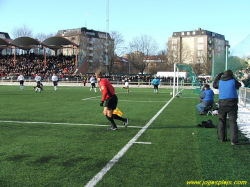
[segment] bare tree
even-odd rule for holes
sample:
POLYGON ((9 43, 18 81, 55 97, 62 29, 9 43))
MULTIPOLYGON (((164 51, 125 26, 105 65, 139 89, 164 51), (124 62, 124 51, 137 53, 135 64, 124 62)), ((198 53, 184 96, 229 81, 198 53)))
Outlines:
POLYGON ((39 33, 35 35, 35 38, 40 41, 43 41, 48 38, 52 37, 56 35, 55 33, 46 34, 42 33, 39 33))
POLYGON ((158 64, 156 70, 159 71, 173 71, 174 65, 169 62, 168 59, 168 55, 167 50, 163 50, 158 53, 158 58, 159 58, 161 62, 159 63, 158 64))
POLYGON ((137 37, 132 40, 129 45, 130 46, 129 49, 130 51, 129 60, 132 66, 138 71, 142 74, 143 74, 144 70, 148 67, 148 63, 146 61, 147 57, 151 55, 156 55, 156 54, 158 47, 158 46, 154 39, 150 36, 146 35, 142 35, 139 37, 137 37))
POLYGON ((33 32, 28 26, 24 24, 25 25, 23 25, 20 27, 15 27, 12 32, 12 33, 14 37, 14 39, 20 37, 31 37, 33 36, 33 32))
POLYGON ((115 64, 116 56, 120 56, 124 51, 124 47, 123 46, 124 40, 122 34, 118 31, 111 31, 110 34, 110 36, 113 41, 111 42, 109 42, 108 49, 109 64, 108 67, 108 73, 113 73, 116 69, 115 64))
POLYGON ((118 31, 111 31, 110 34, 111 39, 113 39, 114 40, 113 47, 115 54, 119 56, 122 54, 124 54, 125 48, 123 45, 124 43, 123 35, 118 31))

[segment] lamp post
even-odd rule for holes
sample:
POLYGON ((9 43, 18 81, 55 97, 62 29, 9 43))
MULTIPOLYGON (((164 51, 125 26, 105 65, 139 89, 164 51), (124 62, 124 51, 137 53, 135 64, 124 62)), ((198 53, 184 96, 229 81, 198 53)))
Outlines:
POLYGON ((105 52, 106 52, 105 58, 106 72, 107 74, 108 72, 108 64, 109 66, 108 57, 108 39, 109 25, 109 0, 107 0, 106 15, 107 18, 106 23, 106 48, 105 52))
POLYGON ((226 57, 225 70, 226 72, 228 69, 228 49, 230 46, 227 41, 226 46, 226 57))
POLYGON ((215 56, 215 37, 216 36, 212 35, 213 39, 213 44, 212 57, 212 78, 214 78, 215 72, 215 58, 214 60, 215 56))

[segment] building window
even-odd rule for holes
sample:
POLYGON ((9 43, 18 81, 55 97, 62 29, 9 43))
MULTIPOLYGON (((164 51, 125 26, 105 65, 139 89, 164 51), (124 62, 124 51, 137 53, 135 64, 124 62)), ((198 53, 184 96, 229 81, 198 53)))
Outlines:
POLYGON ((198 44, 198 50, 203 50, 203 44, 198 44))
POLYGON ((172 44, 177 44, 177 39, 172 39, 172 44))
POLYGON ((190 35, 190 32, 187 32, 187 35, 190 35))
POLYGON ((0 34, 0 38, 1 38, 5 39, 5 35, 4 34, 0 34))
POLYGON ((204 43, 204 38, 203 37, 199 37, 198 39, 198 43, 204 43))
POLYGON ((197 53, 198 57, 202 57, 203 55, 203 51, 198 51, 197 53))
POLYGON ((205 59, 201 58, 196 59, 198 60, 198 63, 203 63, 205 61, 203 60, 205 59))
POLYGON ((177 46, 176 45, 172 45, 172 50, 175 51, 177 50, 177 46))
POLYGON ((185 32, 182 32, 182 35, 185 35, 185 32))
POLYGON ((192 34, 195 35, 196 34, 194 30, 192 34))

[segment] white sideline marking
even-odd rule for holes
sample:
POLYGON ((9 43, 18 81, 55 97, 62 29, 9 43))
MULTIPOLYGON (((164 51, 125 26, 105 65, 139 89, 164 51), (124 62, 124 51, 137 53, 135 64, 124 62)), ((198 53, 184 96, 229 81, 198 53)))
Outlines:
MULTIPOLYGON (((167 102, 165 101, 143 101, 129 100, 118 100, 118 103, 120 101, 133 102, 148 102, 146 103, 153 102, 167 102)), ((86 100, 84 101, 89 100, 96 100, 98 99, 94 99, 97 97, 91 97, 93 98, 80 99, 82 100, 86 100)))
POLYGON ((135 142, 133 143, 144 144, 151 144, 151 142, 135 142))
POLYGON ((125 153, 137 140, 144 132, 153 122, 161 113, 168 105, 174 98, 172 97, 157 113, 140 131, 120 150, 109 162, 105 167, 90 180, 85 186, 86 187, 92 187, 96 185, 103 177, 114 165, 125 153))
MULTIPOLYGON (((6 121, 0 120, 0 122, 5 123, 16 123, 31 124, 42 124, 57 125, 73 125, 71 126, 75 125, 90 126, 101 126, 99 127, 108 126, 108 127, 111 125, 107 125, 93 124, 80 124, 64 123, 59 123, 43 122, 33 122, 17 121, 6 121)), ((130 128, 142 128, 144 127, 136 126, 127 126, 130 128)), ((120 127, 125 127, 123 126, 117 126, 120 127)))
POLYGON ((83 100, 89 100, 95 98, 102 97, 100 96, 95 96, 97 97, 93 97, 82 99, 83 100))

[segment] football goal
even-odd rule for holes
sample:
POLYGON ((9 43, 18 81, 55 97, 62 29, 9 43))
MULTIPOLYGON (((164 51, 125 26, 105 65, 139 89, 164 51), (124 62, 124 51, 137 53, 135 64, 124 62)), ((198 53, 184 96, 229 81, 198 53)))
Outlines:
POLYGON ((173 97, 179 96, 180 91, 185 84, 185 83, 189 82, 192 89, 198 90, 200 91, 199 83, 197 77, 197 76, 194 72, 190 64, 174 64, 174 72, 173 89, 173 93, 172 91, 173 97), (181 79, 179 71, 186 71, 188 73, 188 77, 185 79, 189 81, 184 82, 182 78, 181 79))

